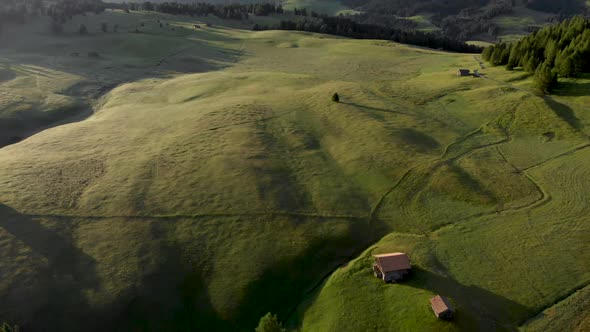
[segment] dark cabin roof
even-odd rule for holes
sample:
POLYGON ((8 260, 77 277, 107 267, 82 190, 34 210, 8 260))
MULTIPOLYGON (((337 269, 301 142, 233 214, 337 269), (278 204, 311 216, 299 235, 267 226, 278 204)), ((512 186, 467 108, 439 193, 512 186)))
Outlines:
POLYGON ((430 301, 433 311, 438 315, 443 313, 447 311, 454 311, 454 308, 446 298, 439 295, 436 296, 430 299, 430 301))
POLYGON ((383 273, 395 271, 406 270, 411 269, 410 261, 408 256, 404 253, 398 253, 390 253, 386 254, 374 255, 376 260, 377 264, 383 273))

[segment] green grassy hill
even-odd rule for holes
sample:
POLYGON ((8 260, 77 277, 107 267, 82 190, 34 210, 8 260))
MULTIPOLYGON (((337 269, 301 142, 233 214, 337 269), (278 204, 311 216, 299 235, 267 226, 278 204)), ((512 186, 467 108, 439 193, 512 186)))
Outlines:
POLYGON ((0 150, 0 321, 14 322, 30 330, 113 330, 130 331, 189 330, 252 331, 261 316, 271 311, 292 328, 306 331, 514 329, 590 282, 590 258, 586 249, 590 234, 587 209, 589 94, 590 78, 572 80, 554 96, 543 99, 528 92, 531 82, 525 73, 486 68, 487 79, 455 76, 456 68, 478 68, 474 55, 440 52, 381 41, 348 39, 300 32, 244 30, 249 26, 209 18, 202 20, 136 12, 109 11, 99 16, 74 17, 60 37, 49 34, 46 22, 10 27, 2 37, 0 99, 29 124, 27 116, 53 108, 43 105, 78 103, 94 110, 85 120, 53 127, 0 150), (383 285, 369 273, 371 252, 408 251, 416 270, 409 281, 398 285, 383 285), (427 298, 436 292, 449 296, 459 309, 455 322, 438 322, 428 309, 427 298), (101 22, 118 26, 118 32, 99 33, 101 22), (81 37, 77 32, 80 24, 86 24, 91 34, 81 37), (329 99, 335 91, 342 97, 339 104, 329 99))

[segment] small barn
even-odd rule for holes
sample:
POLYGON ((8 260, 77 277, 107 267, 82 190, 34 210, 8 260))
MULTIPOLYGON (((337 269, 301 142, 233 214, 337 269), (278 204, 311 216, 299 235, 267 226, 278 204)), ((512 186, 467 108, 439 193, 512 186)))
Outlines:
POLYGON ((391 253, 376 255, 374 255, 375 261, 373 268, 374 275, 386 282, 396 282, 402 280, 411 270, 411 266, 409 258, 405 253, 396 252, 398 253, 391 253))
POLYGON ((457 72, 457 76, 469 76, 470 74, 470 70, 468 69, 458 69, 457 72))
POLYGON ((431 306, 433 311, 437 318, 444 319, 452 319, 455 311, 453 307, 449 301, 444 297, 438 295, 430 299, 431 306))

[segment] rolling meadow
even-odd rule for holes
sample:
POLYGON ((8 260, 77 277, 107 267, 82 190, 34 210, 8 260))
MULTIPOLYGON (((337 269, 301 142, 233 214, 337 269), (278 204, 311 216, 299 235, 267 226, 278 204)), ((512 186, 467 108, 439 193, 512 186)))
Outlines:
POLYGON ((479 55, 445 52, 376 40, 356 40, 304 32, 250 31, 249 24, 210 17, 194 18, 133 11, 110 10, 100 15, 75 16, 58 36, 51 33, 44 17, 25 25, 6 26, 0 41, 0 320, 17 324, 27 331, 113 330, 118 331, 252 331, 266 312, 274 312, 290 331, 538 331, 557 330, 584 331, 589 327, 590 239, 590 76, 564 80, 553 95, 542 97, 532 92, 532 76, 522 71, 480 67, 479 55), (409 254, 414 270, 408 281, 391 285, 372 277, 371 254, 402 251, 409 254), (455 321, 436 320, 427 301, 436 294, 448 296, 458 309, 455 321), (457 77, 457 68, 479 69, 485 77, 457 77), (86 36, 78 33, 81 23, 89 27, 86 36), (330 99, 335 92, 341 97, 337 104, 330 99), (101 32, 101 23, 108 23, 108 32, 101 32))

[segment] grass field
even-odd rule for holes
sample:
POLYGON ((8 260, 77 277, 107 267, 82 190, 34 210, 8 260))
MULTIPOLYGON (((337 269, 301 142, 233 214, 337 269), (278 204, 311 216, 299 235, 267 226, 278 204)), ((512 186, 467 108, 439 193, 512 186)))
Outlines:
POLYGON ((439 31, 440 29, 431 22, 430 19, 431 13, 422 13, 424 14, 407 17, 406 18, 413 21, 417 23, 417 25, 416 29, 420 31, 431 32, 439 31))
POLYGON ((73 18, 61 36, 50 35, 45 21, 5 28, 0 56, 1 127, 17 121, 27 125, 45 111, 64 123, 39 132, 0 150, 0 320, 18 324, 29 330, 107 330, 136 331, 188 330, 251 331, 262 315, 272 311, 294 331, 396 331, 513 330, 521 326, 535 330, 572 326, 573 320, 551 319, 551 312, 586 318, 590 309, 575 291, 585 292, 590 279, 588 200, 590 97, 588 76, 565 82, 555 95, 544 99, 529 92, 532 79, 522 72, 493 68, 482 70, 489 79, 456 77, 456 68, 478 68, 474 55, 441 52, 376 40, 357 40, 300 32, 274 31, 252 32, 247 24, 207 18, 198 20, 149 13, 110 12, 73 18), (415 268, 408 282, 385 286, 370 274, 371 253, 406 250, 415 268), (428 298, 436 293, 449 296, 459 309, 454 322, 438 321, 429 309, 428 298), (101 22, 119 26, 118 32, 98 33, 101 22), (82 22, 88 26, 90 34, 82 37, 76 31, 82 22), (335 91, 342 97, 339 104, 329 100, 335 91))

